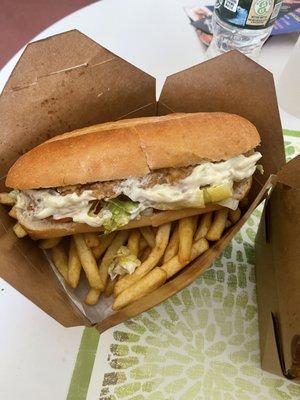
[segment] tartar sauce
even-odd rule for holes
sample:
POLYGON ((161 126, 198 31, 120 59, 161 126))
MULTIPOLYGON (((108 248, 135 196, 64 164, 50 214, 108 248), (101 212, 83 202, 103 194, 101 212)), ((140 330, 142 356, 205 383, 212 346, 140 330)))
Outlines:
POLYGON ((57 220, 64 218, 72 218, 73 222, 86 223, 92 226, 101 226, 107 220, 111 219, 111 213, 109 210, 105 210, 97 215, 93 216, 89 216, 90 201, 95 200, 91 190, 83 191, 79 196, 75 193, 69 194, 63 196, 54 190, 43 189, 39 190, 27 190, 18 193, 16 207, 23 210, 30 216, 39 219, 44 219, 50 217, 57 220))
POLYGON ((256 162, 263 156, 257 152, 250 156, 241 155, 223 162, 215 163, 207 162, 196 166, 191 174, 174 185, 162 184, 157 184, 150 188, 142 188, 140 185, 140 179, 135 178, 124 180, 121 184, 121 189, 122 193, 128 196, 131 200, 143 203, 146 205, 155 207, 155 203, 168 203, 187 202, 196 197, 200 187, 208 185, 216 185, 224 183, 233 184, 234 181, 240 181, 253 175, 256 168, 256 162))
MULTIPOLYGON (((249 156, 245 156, 241 155, 223 162, 216 163, 206 162, 195 167, 190 175, 173 185, 163 184, 158 184, 148 188, 141 187, 141 178, 130 178, 121 182, 119 191, 127 196, 132 200, 140 203, 139 212, 149 207, 155 208, 155 204, 162 203, 166 203, 170 204, 175 203, 189 204, 191 200, 196 199, 199 193, 199 188, 208 185, 216 185, 224 183, 233 184, 234 181, 240 181, 253 175, 256 167, 256 162, 263 156, 257 152, 249 156)), ((112 216, 110 210, 102 210, 98 215, 92 216, 89 215, 90 201, 95 200, 92 189, 84 191, 79 195, 75 193, 63 195, 51 189, 41 189, 39 190, 28 190, 17 192, 16 197, 16 207, 27 213, 29 217, 40 219, 51 217, 58 220, 64 218, 72 218, 73 222, 86 223, 92 226, 100 226, 112 216)), ((130 219, 134 218, 138 215, 134 214, 130 219)))

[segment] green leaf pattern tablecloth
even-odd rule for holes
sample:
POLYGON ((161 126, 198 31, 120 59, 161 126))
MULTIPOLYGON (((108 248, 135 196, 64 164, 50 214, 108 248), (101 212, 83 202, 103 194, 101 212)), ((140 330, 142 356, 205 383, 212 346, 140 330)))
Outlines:
MULTIPOLYGON (((104 375, 99 383, 99 400, 116 400, 121 399, 140 400, 144 399, 153 400, 198 400, 295 399, 300 399, 300 387, 291 382, 262 371, 260 365, 254 260, 254 240, 261 212, 260 206, 222 254, 206 272, 190 286, 160 305, 110 330, 111 339, 109 350, 101 358, 104 375)), ((286 131, 285 143, 287 160, 300 153, 299 133, 286 131)), ((71 385, 68 400, 81 399, 74 387, 74 378, 71 385)), ((101 354, 101 345, 98 350, 101 354)))

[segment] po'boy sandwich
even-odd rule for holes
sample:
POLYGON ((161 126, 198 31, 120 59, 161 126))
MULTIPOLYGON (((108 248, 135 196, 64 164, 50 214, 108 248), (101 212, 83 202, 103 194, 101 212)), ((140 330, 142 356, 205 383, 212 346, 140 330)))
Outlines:
POLYGON ((254 125, 239 115, 216 113, 173 114, 161 117, 139 118, 97 125, 56 136, 31 150, 19 158, 7 173, 6 186, 14 189, 10 194, 16 201, 15 209, 18 221, 28 233, 37 238, 61 236, 81 232, 100 230, 107 232, 122 228, 159 224, 183 217, 224 207, 236 209, 239 202, 248 192, 261 154, 253 149, 260 144, 260 137, 254 125))

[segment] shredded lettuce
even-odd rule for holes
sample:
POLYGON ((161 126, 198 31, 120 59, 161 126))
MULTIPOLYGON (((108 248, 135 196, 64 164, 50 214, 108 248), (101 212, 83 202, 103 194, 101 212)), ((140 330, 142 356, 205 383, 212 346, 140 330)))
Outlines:
POLYGON ((17 200, 18 194, 19 196, 20 191, 15 189, 16 190, 13 190, 9 192, 9 195, 12 199, 17 200))
POLYGON ((233 198, 229 198, 218 202, 216 203, 222 206, 226 207, 230 209, 235 210, 238 208, 239 202, 239 201, 233 198))
POLYGON ((101 209, 100 214, 106 214, 110 216, 109 218, 105 218, 103 222, 103 226, 105 230, 105 234, 111 232, 117 229, 122 226, 126 225, 129 221, 137 216, 141 210, 139 203, 131 201, 125 201, 117 199, 110 199, 112 200, 103 201, 102 204, 103 208, 101 209))
POLYGON ((125 246, 121 246, 118 250, 111 263, 109 266, 108 272, 112 280, 113 280, 119 275, 132 274, 135 270, 135 269, 141 265, 141 262, 135 255, 131 254, 129 249, 125 246))
POLYGON ((261 174, 264 174, 264 170, 263 165, 259 164, 258 164, 257 163, 256 168, 261 174))

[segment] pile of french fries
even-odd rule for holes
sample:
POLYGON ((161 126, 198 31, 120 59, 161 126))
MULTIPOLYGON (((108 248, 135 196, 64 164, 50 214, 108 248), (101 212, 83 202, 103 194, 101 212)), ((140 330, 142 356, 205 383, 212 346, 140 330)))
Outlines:
MULTIPOLYGON (((220 239, 225 230, 238 221, 242 215, 239 208, 234 211, 226 209, 206 213, 198 216, 186 217, 172 223, 163 224, 157 228, 145 227, 118 231, 105 235, 101 233, 84 233, 61 238, 52 238, 40 240, 39 245, 43 249, 51 252, 52 261, 67 284, 74 290, 78 285, 82 271, 89 285, 89 289, 84 302, 89 305, 95 305, 99 300, 101 295, 114 297, 112 308, 116 311, 121 309, 153 291, 159 287, 208 249, 211 243, 220 239), (141 263, 132 274, 119 275, 112 281, 109 274, 109 268, 121 246, 126 246, 131 254, 137 257, 141 263)), ((18 222, 13 229, 16 234, 20 239, 28 234, 18 222)), ((12 199, 5 193, 0 193, 0 203, 14 206, 12 199)), ((8 214, 15 218, 14 207, 8 214)))

